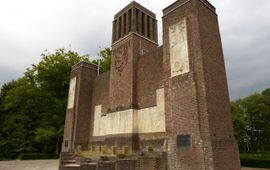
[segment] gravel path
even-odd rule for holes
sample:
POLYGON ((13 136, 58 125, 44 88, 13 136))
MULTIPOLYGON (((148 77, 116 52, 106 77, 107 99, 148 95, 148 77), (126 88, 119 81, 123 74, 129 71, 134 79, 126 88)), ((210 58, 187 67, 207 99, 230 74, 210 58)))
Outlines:
MULTIPOLYGON (((0 161, 0 170, 58 170, 58 160, 34 160, 32 161, 0 161)), ((266 169, 250 168, 242 168, 242 170, 270 170, 270 169, 266 169)))

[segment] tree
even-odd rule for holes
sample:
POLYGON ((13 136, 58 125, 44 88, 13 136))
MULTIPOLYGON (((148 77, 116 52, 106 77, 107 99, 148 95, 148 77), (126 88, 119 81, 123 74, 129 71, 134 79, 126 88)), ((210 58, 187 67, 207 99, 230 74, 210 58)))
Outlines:
MULTIPOLYGON (((28 69, 25 75, 28 77, 29 81, 34 81, 36 85, 40 90, 40 94, 43 99, 43 105, 44 111, 40 115, 40 122, 36 130, 35 137, 35 141, 42 142, 44 145, 44 141, 48 143, 55 143, 50 145, 55 147, 55 153, 59 152, 62 140, 64 120, 65 116, 66 107, 68 92, 69 85, 70 75, 71 70, 74 65, 81 61, 89 62, 89 56, 87 55, 81 56, 77 53, 70 50, 58 49, 52 54, 50 53, 42 54, 43 57, 41 62, 36 65, 32 65, 32 68, 28 69), (43 140, 45 136, 47 136, 46 140, 43 140)), ((44 150, 50 150, 49 148, 44 150)))
POLYGON ((231 110, 233 122, 234 129, 234 133, 235 137, 238 142, 240 151, 249 151, 249 140, 248 135, 246 129, 247 124, 246 126, 245 116, 243 111, 240 107, 241 100, 238 100, 234 102, 231 102, 231 110))
MULTIPOLYGON (((42 54, 42 59, 38 64, 34 64, 25 72, 24 76, 17 80, 4 84, 1 90, 0 95, 0 153, 6 153, 4 154, 15 153, 17 154, 25 152, 54 153, 59 153, 61 145, 62 139, 68 92, 70 77, 70 73, 74 65, 82 61, 89 62, 89 56, 85 55, 81 56, 77 53, 73 51, 61 48, 55 51, 54 53, 46 52, 42 54)), ((98 55, 101 57, 100 64, 104 71, 108 71, 110 68, 111 56, 111 48, 107 48, 100 51, 98 55)), ((97 59, 92 62, 97 64, 97 59)))
POLYGON ((231 103, 233 118, 235 135, 241 150, 242 151, 260 151, 269 150, 270 148, 270 107, 268 95, 268 89, 261 93, 263 94, 256 93, 245 98, 231 103), (242 145, 244 141, 245 145, 242 145))
POLYGON ((2 104, 2 113, 6 115, 0 125, 1 132, 1 137, 0 144, 1 152, 6 154, 10 153, 31 152, 35 151, 34 147, 32 146, 32 142, 37 122, 34 120, 38 120, 38 113, 40 113, 41 105, 38 101, 42 100, 40 99, 38 93, 38 89, 30 83, 24 77, 16 81, 15 86, 12 81, 13 86, 5 95, 2 104))
POLYGON ((101 67, 104 72, 106 72, 110 70, 110 67, 112 55, 112 50, 110 48, 106 48, 103 50, 101 50, 98 54, 99 57, 100 55, 101 59, 97 59, 92 61, 92 63, 96 64, 98 65, 99 63, 101 67))
POLYGON ((31 68, 27 69, 23 77, 16 81, 8 83, 2 87, 0 95, 1 122, 0 127, 0 132, 1 136, 0 141, 0 153, 8 153, 37 152, 44 153, 58 153, 61 144, 67 99, 70 74, 73 65, 81 61, 89 62, 87 55, 81 56, 77 53, 70 50, 58 49, 52 54, 48 52, 42 54, 42 59, 37 65, 33 64, 31 68))

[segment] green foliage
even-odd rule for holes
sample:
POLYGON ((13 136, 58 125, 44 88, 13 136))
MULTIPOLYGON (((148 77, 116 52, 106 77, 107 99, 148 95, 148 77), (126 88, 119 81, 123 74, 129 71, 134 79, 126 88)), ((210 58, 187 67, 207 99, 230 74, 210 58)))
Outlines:
POLYGON ((256 93, 247 97, 243 99, 238 100, 234 102, 231 102, 231 109, 234 127, 235 136, 237 140, 239 145, 240 151, 245 152, 253 151, 254 152, 258 152, 268 150, 270 150, 270 116, 269 89, 261 93, 263 94, 256 93))
POLYGON ((241 165, 245 167, 249 167, 266 168, 270 168, 270 154, 268 153, 244 153, 240 154, 241 161, 241 165))
POLYGON ((31 153, 35 152, 44 153, 54 153, 58 154, 62 139, 65 114, 70 74, 73 65, 81 61, 88 61, 89 56, 81 56, 77 53, 69 50, 59 49, 52 53, 42 54, 42 60, 38 64, 34 65, 26 71, 24 76, 16 81, 12 81, 4 85, 1 90, 0 97, 0 117, 1 121, 0 126, 0 153, 6 155, 24 153, 31 153))
MULTIPOLYGON (((21 159, 41 159, 56 158, 55 155, 51 155, 51 153, 58 154, 60 150, 62 140, 69 84, 72 66, 82 61, 89 62, 89 56, 85 55, 81 56, 77 53, 73 51, 61 48, 52 53, 46 52, 42 54, 41 53, 42 59, 38 64, 34 64, 29 68, 28 68, 23 77, 15 81, 8 82, 2 86, 0 94, 0 158, 14 159, 19 153, 21 159), (44 153, 42 154, 23 154, 21 153, 44 153)), ((107 48, 99 52, 100 60, 100 65, 104 71, 108 71, 110 68, 111 56, 111 48, 107 48)), ((94 60, 92 63, 98 64, 98 60, 94 60)))
POLYGON ((9 160, 13 160, 17 158, 17 154, 16 153, 10 154, 4 154, 0 153, 0 161, 9 160))
POLYGON ((112 55, 112 50, 109 48, 105 48, 105 49, 100 51, 98 54, 99 57, 100 55, 101 59, 97 59, 92 61, 92 63, 96 64, 98 65, 99 63, 102 69, 104 73, 105 72, 106 72, 110 70, 111 61, 112 55))
POLYGON ((23 153, 19 155, 19 159, 22 160, 35 160, 50 159, 58 159, 59 157, 59 155, 57 154, 45 154, 29 153, 23 153))

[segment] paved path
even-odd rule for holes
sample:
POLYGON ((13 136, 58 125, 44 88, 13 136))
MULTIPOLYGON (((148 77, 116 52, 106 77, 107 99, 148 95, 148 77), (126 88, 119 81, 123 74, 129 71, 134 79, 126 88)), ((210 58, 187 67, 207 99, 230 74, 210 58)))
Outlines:
MULTIPOLYGON (((0 161, 0 170, 58 170, 58 160, 34 160, 32 161, 0 161)), ((270 169, 266 169, 250 168, 242 168, 242 170, 270 170, 270 169)))
POLYGON ((30 161, 0 161, 0 170, 58 170, 58 166, 59 162, 58 160, 32 160, 30 161))

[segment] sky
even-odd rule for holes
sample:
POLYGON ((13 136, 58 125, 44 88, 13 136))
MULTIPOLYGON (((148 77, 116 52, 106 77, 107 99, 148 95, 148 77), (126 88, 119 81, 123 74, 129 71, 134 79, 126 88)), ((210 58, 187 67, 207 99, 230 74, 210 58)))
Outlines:
MULTIPOLYGON (((116 1, 106 0, 5 0, 0 0, 0 86, 9 81, 21 77, 27 68, 41 60, 41 53, 47 50, 51 52, 61 47, 70 48, 82 55, 89 54, 94 60, 98 51, 106 47, 110 47, 111 43, 112 20, 114 15, 125 6, 131 2, 131 0, 118 0, 116 1)), ((230 98, 233 100, 258 92, 270 87, 270 17, 270 0, 260 0, 259 2, 252 0, 209 0, 217 9, 222 40, 229 88, 230 98)), ((159 23, 159 44, 162 45, 162 18, 162 10, 176 0, 136 0, 141 4, 152 11, 157 14, 157 18, 159 23)))

